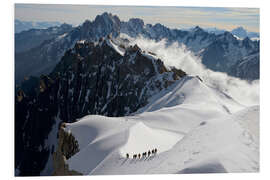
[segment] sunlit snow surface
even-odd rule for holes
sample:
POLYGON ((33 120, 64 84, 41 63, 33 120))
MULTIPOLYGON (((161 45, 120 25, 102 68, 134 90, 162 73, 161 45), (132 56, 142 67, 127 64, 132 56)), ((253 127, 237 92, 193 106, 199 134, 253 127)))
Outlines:
POLYGON ((206 173, 239 172, 257 172, 259 169, 259 106, 246 107, 238 103, 230 97, 225 94, 206 85, 196 77, 188 76, 179 80, 173 85, 151 98, 149 104, 131 116, 115 118, 94 115, 90 115, 83 118, 72 124, 67 124, 66 131, 72 133, 78 141, 79 145, 80 151, 66 161, 70 170, 75 170, 86 175, 91 174, 144 174, 177 173, 206 173), (129 153, 130 156, 153 149, 157 147, 158 153, 149 157, 138 159, 126 159, 125 154, 129 153))

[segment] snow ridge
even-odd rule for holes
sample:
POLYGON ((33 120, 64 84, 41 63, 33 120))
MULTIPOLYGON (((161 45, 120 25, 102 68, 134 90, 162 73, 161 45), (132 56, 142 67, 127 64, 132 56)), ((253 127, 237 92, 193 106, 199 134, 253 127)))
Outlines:
POLYGON ((248 172, 257 172, 259 168, 259 151, 258 118, 259 107, 257 106, 246 108, 238 104, 228 96, 224 96, 221 92, 213 90, 196 77, 188 76, 177 81, 166 90, 162 91, 152 98, 149 104, 132 115, 118 118, 90 115, 83 118, 74 123, 67 124, 66 130, 72 133, 79 142, 80 152, 71 157, 67 162, 70 168, 86 175, 91 174, 146 174, 179 173, 203 173, 248 172), (147 157, 132 160, 132 155, 146 152, 155 148, 158 148, 158 153, 147 157), (126 159, 126 152, 131 158, 126 159))

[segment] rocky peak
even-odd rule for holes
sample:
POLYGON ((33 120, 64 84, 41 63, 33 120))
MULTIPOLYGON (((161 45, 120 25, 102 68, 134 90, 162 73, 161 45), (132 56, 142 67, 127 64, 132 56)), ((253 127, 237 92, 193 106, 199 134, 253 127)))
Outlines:
POLYGON ((136 18, 131 18, 130 20, 129 18, 128 24, 133 28, 138 29, 138 30, 143 28, 144 24, 144 21, 142 19, 136 18))
POLYGON ((224 42, 224 41, 229 42, 237 42, 237 40, 233 35, 233 34, 227 31, 226 31, 222 34, 218 35, 219 39, 224 42))
POLYGON ((75 30, 77 30, 74 34, 74 36, 78 36, 75 38, 80 39, 84 39, 97 41, 100 37, 105 37, 109 34, 111 34, 115 37, 119 35, 120 29, 120 23, 121 25, 120 19, 116 16, 106 12, 101 15, 96 16, 95 20, 91 22, 90 20, 86 20, 82 25, 75 30))
POLYGON ((102 25, 106 27, 113 26, 118 26, 120 29, 120 19, 117 17, 119 16, 113 15, 110 13, 104 12, 106 13, 104 13, 101 15, 96 16, 95 20, 92 22, 96 25, 102 25))
POLYGON ((247 37, 247 31, 242 27, 238 27, 236 28, 231 31, 232 33, 233 34, 239 37, 243 38, 247 37))
POLYGON ((204 30, 200 27, 199 26, 195 26, 192 30, 192 31, 197 33, 204 32, 204 30))
POLYGON ((247 37, 245 38, 244 38, 242 42, 243 43, 243 47, 244 45, 245 47, 250 49, 251 47, 252 49, 253 42, 249 39, 251 38, 247 37))
POLYGON ((61 24, 60 27, 62 29, 67 29, 65 30, 72 29, 72 25, 65 23, 61 24))
POLYGON ((161 30, 164 31, 169 29, 163 25, 159 23, 158 23, 154 25, 153 28, 159 30, 161 30))

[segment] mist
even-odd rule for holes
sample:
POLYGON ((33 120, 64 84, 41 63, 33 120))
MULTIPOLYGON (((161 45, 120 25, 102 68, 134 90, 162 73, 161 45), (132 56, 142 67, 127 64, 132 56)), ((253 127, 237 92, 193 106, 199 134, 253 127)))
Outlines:
POLYGON ((259 104, 259 80, 255 80, 251 82, 227 75, 226 73, 218 72, 213 71, 207 68, 201 63, 201 59, 196 56, 183 45, 179 45, 179 43, 174 43, 168 46, 165 39, 158 42, 154 40, 146 39, 142 37, 135 38, 131 38, 124 34, 121 34, 121 36, 130 39, 131 43, 129 44, 133 45, 137 44, 142 50, 149 51, 155 53, 164 63, 166 67, 170 68, 174 66, 175 67, 183 70, 190 75, 196 76, 197 75, 209 86, 213 87, 229 95, 235 100, 241 104, 246 106, 257 105, 259 104))

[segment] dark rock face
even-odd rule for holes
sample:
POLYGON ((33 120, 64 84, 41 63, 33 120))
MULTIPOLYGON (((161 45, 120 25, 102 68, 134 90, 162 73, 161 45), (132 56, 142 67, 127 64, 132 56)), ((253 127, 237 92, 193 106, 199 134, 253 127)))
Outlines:
MULTIPOLYGON (((46 164, 49 153, 55 152, 44 143, 55 122, 55 118, 59 118, 63 122, 73 122, 77 119, 89 114, 96 114, 110 116, 123 116, 132 113, 147 104, 148 98, 171 84, 176 80, 186 75, 183 71, 176 69, 168 71, 161 60, 155 59, 149 55, 142 52, 137 45, 126 48, 124 56, 121 56, 112 46, 113 40, 109 39, 101 40, 97 43, 89 42, 77 43, 73 49, 68 50, 52 72, 47 76, 41 76, 39 80, 39 86, 34 88, 39 92, 33 91, 24 92, 23 90, 18 91, 15 106, 15 123, 16 127, 15 140, 16 145, 15 164, 16 168, 20 170, 20 175, 38 175, 46 164), (31 92, 30 95, 26 92, 31 92)), ((66 158, 70 157, 73 153, 66 152, 66 158)))
POLYGON ((50 149, 47 149, 44 143, 45 139, 47 139, 55 120, 54 119, 56 116, 58 110, 57 105, 57 99, 55 95, 58 87, 52 86, 48 80, 48 78, 44 76, 39 80, 46 83, 46 91, 37 94, 33 94, 33 91, 28 94, 22 93, 22 89, 18 91, 16 100, 15 101, 15 168, 20 169, 20 176, 38 175, 45 165, 47 161, 48 156, 50 152, 50 149))

